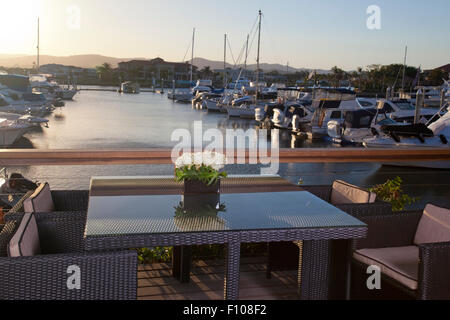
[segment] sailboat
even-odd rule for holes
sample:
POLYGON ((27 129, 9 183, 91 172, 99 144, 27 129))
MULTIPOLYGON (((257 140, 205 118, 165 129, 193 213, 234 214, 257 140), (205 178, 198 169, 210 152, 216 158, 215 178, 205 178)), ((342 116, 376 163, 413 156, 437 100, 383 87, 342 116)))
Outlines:
POLYGON ((260 56, 261 34, 262 10, 259 10, 258 33, 258 44, 257 57, 256 80, 252 86, 256 90, 253 98, 249 100, 250 104, 242 104, 238 106, 228 105, 225 107, 229 116, 232 117, 239 117, 244 118, 255 119, 255 114, 256 110, 259 106, 258 101, 264 88, 264 84, 260 82, 259 75, 260 77, 260 56))
POLYGON ((54 81, 48 81, 47 76, 39 74, 40 64, 40 20, 38 17, 37 34, 37 58, 36 67, 37 75, 30 75, 30 86, 34 92, 40 92, 48 94, 60 99, 65 100, 72 100, 78 92, 77 84, 73 84, 70 86, 68 81, 67 87, 63 87, 54 81))

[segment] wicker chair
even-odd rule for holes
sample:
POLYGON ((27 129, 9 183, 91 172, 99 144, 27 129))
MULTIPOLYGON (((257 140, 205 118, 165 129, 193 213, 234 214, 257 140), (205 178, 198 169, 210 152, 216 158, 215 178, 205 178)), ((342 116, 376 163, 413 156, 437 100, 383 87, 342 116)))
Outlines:
MULTIPOLYGON (((348 240, 336 240, 334 241, 326 241, 328 244, 322 246, 323 250, 327 250, 330 257, 329 266, 330 274, 329 285, 330 289, 329 294, 329 299, 343 299, 345 296, 345 275, 346 275, 351 242, 348 240)), ((278 243, 268 243, 268 259, 266 273, 266 277, 270 280, 272 271, 281 270, 293 270, 299 268, 299 262, 300 250, 303 250, 303 261, 311 260, 309 255, 315 253, 310 250, 303 248, 303 242, 282 242, 278 243)), ((392 213, 392 208, 390 204, 381 201, 377 201, 373 203, 366 203, 340 204, 335 206, 350 215, 359 217, 369 215, 384 215, 392 213)), ((301 189, 309 192, 327 202, 331 202, 332 189, 332 185, 321 185, 317 186, 302 186, 301 189)), ((311 267, 315 266, 307 266, 300 261, 302 268, 311 267)))
MULTIPOLYGON (((368 275, 366 272, 368 266, 352 258, 352 298, 357 299, 378 298, 382 299, 393 298, 411 298, 423 300, 435 300, 450 299, 450 278, 449 274, 450 266, 450 242, 441 243, 423 244, 418 246, 419 250, 419 257, 417 290, 413 290, 386 275, 382 273, 382 277, 381 290, 368 290, 366 284, 368 275)), ((368 237, 364 239, 353 241, 352 248, 354 250, 377 248, 381 248, 404 247, 413 245, 413 242, 421 217, 422 219, 423 211, 408 211, 410 212, 395 213, 388 215, 383 215, 377 214, 356 216, 362 221, 369 225, 369 230, 368 237)))
MULTIPOLYGON (((84 190, 80 191, 51 191, 53 201, 55 207, 55 211, 68 212, 84 211, 87 212, 88 207, 89 195, 89 191, 84 190)), ((33 194, 33 191, 31 191, 26 194, 22 198, 14 207, 9 210, 8 214, 11 213, 23 212, 23 202, 33 194)))
MULTIPOLYGON (((11 258, 7 257, 0 257, 0 281, 1 285, 0 300, 14 299, 35 300, 134 300, 137 296, 137 253, 133 251, 117 251, 93 253, 84 252, 84 243, 83 236, 86 213, 81 211, 78 212, 66 212, 40 213, 35 214, 38 226, 42 255, 30 257, 11 258), (68 270, 69 266, 76 266, 80 268, 81 276, 81 288, 69 290, 67 285, 70 274, 68 270)), ((6 224, 0 235, 0 243, 10 240, 23 216, 23 213, 9 213, 5 219, 6 224)))

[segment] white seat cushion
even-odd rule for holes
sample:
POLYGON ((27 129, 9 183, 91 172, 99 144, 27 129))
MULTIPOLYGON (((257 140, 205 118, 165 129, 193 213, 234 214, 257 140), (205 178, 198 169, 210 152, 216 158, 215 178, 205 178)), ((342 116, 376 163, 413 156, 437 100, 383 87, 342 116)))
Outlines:
POLYGON ((333 183, 331 197, 331 203, 334 205, 342 204, 361 203, 371 203, 375 202, 376 198, 376 194, 370 192, 353 185, 352 185, 340 180, 338 180, 333 183))
POLYGON ((382 273, 397 281, 412 290, 417 290, 418 286, 419 253, 419 248, 416 246, 409 246, 405 247, 380 248, 374 249, 364 249, 354 252, 353 257, 356 260, 369 266, 373 265, 379 267, 382 273))
POLYGON ((39 213, 54 212, 54 204, 52 198, 51 191, 48 182, 40 185, 30 197, 24 201, 24 211, 27 213, 39 213))
POLYGON ((433 243, 446 242, 450 242, 450 210, 432 205, 428 204, 425 209, 422 217, 419 223, 414 240, 414 244, 418 245, 422 244, 433 243))
POLYGON ((37 224, 33 213, 25 213, 21 222, 16 232, 11 239, 8 245, 8 257, 25 257, 38 255, 41 253, 39 237, 37 224))

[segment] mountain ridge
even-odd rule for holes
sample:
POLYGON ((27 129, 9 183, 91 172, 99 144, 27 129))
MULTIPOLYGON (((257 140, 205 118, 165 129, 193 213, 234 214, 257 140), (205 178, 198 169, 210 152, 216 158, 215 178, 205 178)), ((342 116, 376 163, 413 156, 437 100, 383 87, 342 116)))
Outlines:
MULTIPOLYGON (((133 58, 120 58, 112 57, 96 54, 86 54, 82 55, 61 56, 43 55, 40 56, 40 65, 51 64, 59 64, 84 68, 93 68, 106 62, 111 64, 115 68, 117 67, 118 63, 133 60, 149 60, 151 59, 141 57, 133 58)), ((11 68, 15 67, 22 68, 32 68, 36 60, 36 56, 32 55, 16 54, 0 54, 0 66, 7 68, 11 68)), ((288 70, 289 73, 302 72, 309 72, 314 69, 308 68, 297 68, 289 66, 289 67, 274 63, 261 63, 260 67, 264 72, 277 71, 284 74, 288 70)), ((194 60, 194 65, 201 69, 208 66, 213 70, 216 69, 223 69, 223 62, 211 60, 199 57, 195 57, 194 60)), ((246 67, 250 70, 256 70, 256 64, 250 64, 246 67)), ((321 73, 328 72, 328 70, 317 69, 317 73, 321 73)), ((235 66, 227 62, 227 68, 232 68, 235 66)))

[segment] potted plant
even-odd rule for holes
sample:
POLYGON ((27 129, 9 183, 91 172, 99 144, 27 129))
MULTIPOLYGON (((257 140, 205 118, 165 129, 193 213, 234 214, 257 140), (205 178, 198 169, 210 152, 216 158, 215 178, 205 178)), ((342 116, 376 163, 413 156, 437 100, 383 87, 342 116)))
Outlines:
POLYGON ((215 208, 220 204, 220 180, 227 177, 227 172, 219 172, 225 167, 226 159, 223 154, 212 152, 204 152, 202 153, 186 153, 177 159, 175 165, 175 177, 178 182, 184 182, 183 199, 184 208, 194 210, 205 205, 215 208))
POLYGON ((220 193, 220 180, 227 177, 227 173, 219 170, 223 169, 226 163, 226 158, 223 154, 212 152, 204 152, 202 153, 186 153, 177 159, 175 165, 176 166, 175 173, 176 181, 184 183, 184 194, 189 194, 220 193))

